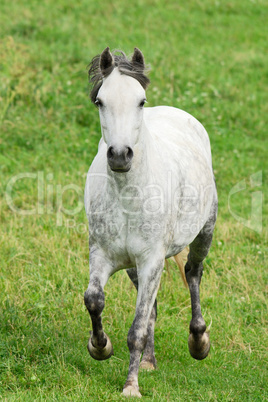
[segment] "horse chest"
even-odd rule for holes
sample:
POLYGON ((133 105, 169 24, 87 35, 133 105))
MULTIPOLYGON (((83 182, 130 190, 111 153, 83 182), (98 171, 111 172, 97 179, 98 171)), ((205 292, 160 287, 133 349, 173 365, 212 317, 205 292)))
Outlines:
POLYGON ((117 265, 132 266, 135 262, 135 258, 141 255, 149 249, 153 249, 160 239, 164 240, 162 234, 166 225, 164 223, 164 216, 153 214, 148 214, 148 210, 144 210, 142 207, 144 200, 127 197, 120 198, 108 197, 103 192, 102 197, 96 197, 95 201, 91 203, 91 212, 89 215, 89 245, 91 247, 96 245, 103 250, 108 257, 117 265), (102 209, 100 208, 100 198, 104 204, 102 209), (98 204, 98 210, 94 206, 98 204))

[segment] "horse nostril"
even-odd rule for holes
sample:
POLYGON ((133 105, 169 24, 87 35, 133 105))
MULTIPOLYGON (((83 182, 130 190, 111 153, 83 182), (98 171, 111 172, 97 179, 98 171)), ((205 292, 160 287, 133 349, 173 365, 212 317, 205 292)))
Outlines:
POLYGON ((125 152, 125 156, 128 161, 131 161, 133 157, 134 154, 132 149, 129 147, 127 147, 125 152))
POLYGON ((128 172, 131 166, 131 162, 134 154, 132 148, 126 146, 122 148, 117 149, 117 147, 109 146, 107 152, 107 160, 110 167, 113 171, 118 172, 128 172))
POLYGON ((107 154, 108 159, 112 159, 113 158, 115 154, 114 149, 111 145, 108 149, 107 154))

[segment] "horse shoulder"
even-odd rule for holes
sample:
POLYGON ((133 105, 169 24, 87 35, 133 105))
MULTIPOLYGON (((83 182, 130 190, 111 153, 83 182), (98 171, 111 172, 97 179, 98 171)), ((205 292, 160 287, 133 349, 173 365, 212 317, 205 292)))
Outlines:
POLYGON ((211 153, 209 137, 203 125, 194 117, 188 113, 180 109, 167 106, 156 106, 158 107, 145 108, 145 122, 148 129, 156 139, 160 138, 163 142, 177 144, 180 146, 193 147, 207 159, 211 165, 211 153))
POLYGON ((87 176, 85 187, 84 200, 85 208, 88 219, 96 223, 105 216, 111 214, 114 204, 114 199, 113 195, 116 196, 116 192, 113 188, 113 183, 111 179, 107 173, 107 164, 106 157, 107 147, 102 138, 98 147, 98 151, 94 158, 88 171, 87 176))

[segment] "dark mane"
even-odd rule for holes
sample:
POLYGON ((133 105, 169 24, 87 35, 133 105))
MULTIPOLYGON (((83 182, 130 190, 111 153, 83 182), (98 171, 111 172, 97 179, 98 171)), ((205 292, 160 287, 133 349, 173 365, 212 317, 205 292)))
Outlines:
MULTIPOLYGON (((140 63, 130 61, 127 57, 124 52, 120 51, 116 51, 117 54, 113 53, 114 64, 110 67, 101 72, 100 65, 100 55, 95 56, 90 63, 88 67, 88 72, 89 82, 93 85, 90 94, 91 101, 95 104, 97 94, 103 82, 103 78, 108 76, 112 72, 115 67, 118 67, 119 71, 123 74, 130 76, 134 78, 141 84, 144 89, 146 89, 150 82, 149 78, 144 74, 144 66, 141 66, 140 63)), ((148 69, 145 70, 148 71, 148 69)))

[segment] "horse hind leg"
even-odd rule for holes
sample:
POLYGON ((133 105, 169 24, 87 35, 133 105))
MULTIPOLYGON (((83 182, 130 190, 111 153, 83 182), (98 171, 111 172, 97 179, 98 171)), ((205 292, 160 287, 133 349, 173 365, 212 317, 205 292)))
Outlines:
POLYGON ((206 325, 201 312, 200 300, 199 291, 199 286, 201 279, 203 268, 202 262, 198 264, 193 263, 190 258, 186 264, 185 268, 186 276, 190 291, 191 296, 192 318, 190 324, 190 332, 188 342, 189 351, 192 357, 198 360, 202 360, 208 355, 210 348, 210 344, 209 335, 206 331, 206 325))
POLYGON ((190 332, 188 342, 189 351, 192 357, 198 360, 201 360, 207 357, 210 349, 210 344, 209 335, 206 331, 206 325, 201 312, 199 288, 203 271, 203 260, 207 255, 212 242, 212 238, 216 217, 216 212, 215 211, 202 230, 191 244, 187 262, 185 266, 185 273, 191 296, 192 318, 190 324, 190 332))
MULTIPOLYGON (((155 324, 157 316, 157 301, 155 300, 152 310, 147 329, 147 340, 146 344, 140 364, 140 368, 147 370, 152 370, 156 369, 156 364, 157 364, 154 351, 154 332, 155 324)), ((127 269, 128 276, 131 280, 138 291, 138 282, 137 269, 135 268, 127 269)))

